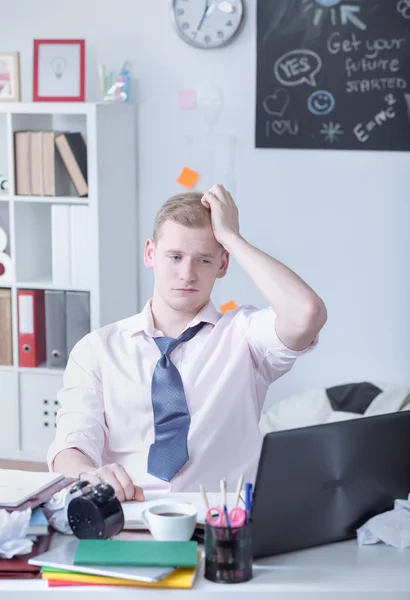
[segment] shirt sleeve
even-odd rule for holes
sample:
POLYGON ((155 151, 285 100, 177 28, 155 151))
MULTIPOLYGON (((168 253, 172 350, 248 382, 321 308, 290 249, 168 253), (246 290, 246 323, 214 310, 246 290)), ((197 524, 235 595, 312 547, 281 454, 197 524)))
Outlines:
POLYGON ((293 350, 289 348, 281 341, 276 332, 275 321, 276 323, 276 315, 271 307, 260 310, 254 310, 250 312, 250 320, 248 332, 248 344, 257 369, 259 373, 268 384, 272 383, 291 369, 297 358, 311 352, 317 346, 319 339, 318 335, 306 349, 299 351, 293 350))
POLYGON ((63 388, 59 391, 57 398, 61 406, 57 413, 56 420, 56 435, 47 453, 47 462, 50 470, 53 471, 53 462, 58 453, 66 449, 75 448, 82 452, 97 467, 102 465, 102 456, 106 441, 108 437, 108 432, 104 417, 104 407, 101 377, 95 359, 92 358, 98 354, 90 341, 90 336, 86 336, 72 349, 63 378, 63 388))

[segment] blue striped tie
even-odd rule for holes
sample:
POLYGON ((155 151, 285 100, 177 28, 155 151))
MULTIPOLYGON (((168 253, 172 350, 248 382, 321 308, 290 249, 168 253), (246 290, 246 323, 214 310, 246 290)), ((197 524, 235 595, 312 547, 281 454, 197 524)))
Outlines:
POLYGON ((148 473, 165 481, 170 481, 189 459, 187 444, 188 434, 191 420, 186 401, 182 380, 178 370, 170 359, 171 352, 181 343, 190 340, 201 330, 206 323, 202 322, 197 325, 186 330, 177 338, 161 337, 153 338, 161 353, 153 374, 152 383, 152 401, 154 418, 155 442, 150 446, 148 458, 148 473))

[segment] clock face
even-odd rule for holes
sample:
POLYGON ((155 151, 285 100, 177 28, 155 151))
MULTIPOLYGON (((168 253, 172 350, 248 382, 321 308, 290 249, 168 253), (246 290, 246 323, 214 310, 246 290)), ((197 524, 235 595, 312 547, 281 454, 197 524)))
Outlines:
POLYGON ((243 7, 242 0, 173 0, 172 7, 172 14, 175 26, 179 34, 183 40, 199 48, 218 48, 228 43, 233 37, 237 31, 241 23, 243 15, 243 7))

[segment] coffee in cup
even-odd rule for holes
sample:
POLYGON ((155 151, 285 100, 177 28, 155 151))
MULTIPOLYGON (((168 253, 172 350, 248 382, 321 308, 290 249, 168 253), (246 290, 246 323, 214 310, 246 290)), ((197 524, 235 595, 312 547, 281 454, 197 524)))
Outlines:
POLYGON ((143 511, 141 515, 142 519, 150 531, 155 540, 164 541, 186 541, 190 540, 195 530, 197 517, 197 509, 193 504, 185 503, 170 503, 154 505, 143 511))

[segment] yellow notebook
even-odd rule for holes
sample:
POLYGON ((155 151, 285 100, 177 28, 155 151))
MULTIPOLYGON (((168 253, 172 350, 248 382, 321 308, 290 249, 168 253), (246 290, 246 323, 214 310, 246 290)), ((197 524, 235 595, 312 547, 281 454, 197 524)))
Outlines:
POLYGON ((42 579, 54 581, 68 581, 92 584, 99 584, 144 587, 164 588, 187 589, 192 588, 195 580, 200 561, 201 554, 199 551, 198 556, 198 563, 197 567, 178 568, 163 579, 156 582, 141 582, 132 580, 110 577, 63 571, 56 572, 56 571, 51 572, 47 571, 42 572, 42 579))

